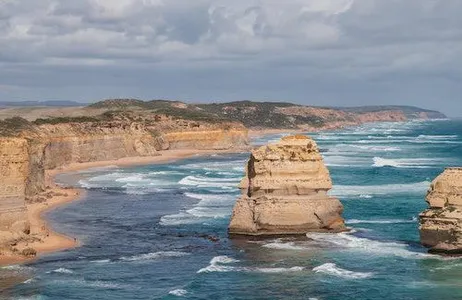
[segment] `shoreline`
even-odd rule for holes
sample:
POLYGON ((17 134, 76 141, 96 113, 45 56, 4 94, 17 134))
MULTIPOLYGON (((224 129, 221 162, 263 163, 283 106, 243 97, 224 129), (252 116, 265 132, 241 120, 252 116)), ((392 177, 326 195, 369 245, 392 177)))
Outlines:
POLYGON ((63 251, 77 247, 82 244, 75 238, 58 232, 60 228, 54 228, 43 215, 59 207, 72 202, 80 200, 85 196, 87 190, 80 188, 65 188, 61 187, 56 183, 55 179, 57 175, 68 172, 72 172, 100 167, 117 166, 123 167, 144 165, 149 164, 159 164, 177 161, 179 160, 213 154, 234 153, 244 152, 247 149, 217 150, 201 150, 190 149, 186 150, 168 150, 158 151, 159 155, 155 156, 139 157, 128 157, 117 160, 101 161, 82 163, 74 163, 55 169, 46 171, 46 183, 50 188, 45 191, 53 196, 42 203, 32 203, 26 204, 28 217, 30 222, 30 236, 34 240, 22 241, 15 246, 22 250, 32 248, 36 250, 36 256, 28 257, 17 255, 0 255, 0 267, 4 267, 12 265, 28 263, 38 259, 43 255, 55 252, 63 251))
MULTIPOLYGON (((45 192, 54 195, 45 202, 39 203, 26 204, 28 217, 31 225, 31 232, 30 237, 38 238, 40 240, 32 241, 26 241, 18 243, 17 247, 21 249, 34 248, 37 252, 35 256, 28 257, 17 255, 0 255, 0 267, 31 262, 41 257, 42 255, 71 249, 79 246, 80 244, 76 238, 67 236, 56 231, 48 222, 43 215, 63 205, 82 199, 85 194, 86 190, 81 188, 63 188, 56 184, 55 179, 56 176, 63 173, 102 167, 108 167, 112 166, 123 167, 166 163, 184 159, 198 157, 206 155, 247 152, 253 146, 249 145, 249 147, 245 148, 221 150, 208 150, 186 149, 163 150, 156 152, 160 155, 141 157, 128 157, 115 160, 78 163, 73 163, 51 170, 46 170, 46 183, 50 188, 45 192)), ((294 134, 335 130, 341 129, 350 126, 356 126, 361 124, 333 124, 324 128, 288 129, 250 129, 248 132, 249 137, 260 137, 271 134, 294 134)))

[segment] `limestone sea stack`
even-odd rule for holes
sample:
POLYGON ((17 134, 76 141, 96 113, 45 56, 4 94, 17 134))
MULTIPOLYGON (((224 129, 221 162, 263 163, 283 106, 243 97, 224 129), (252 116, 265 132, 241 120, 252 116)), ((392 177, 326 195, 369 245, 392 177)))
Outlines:
POLYGON ((462 168, 448 168, 433 181, 427 195, 427 201, 429 208, 420 214, 420 224, 419 228, 420 232, 421 243, 425 246, 430 248, 430 252, 448 254, 462 254, 462 168))
POLYGON ((242 195, 237 201, 234 208, 228 232, 233 235, 281 235, 304 234, 308 232, 339 232, 345 230, 345 225, 342 217, 343 207, 338 199, 328 196, 327 192, 333 187, 329 172, 324 163, 316 143, 311 138, 301 135, 284 137, 277 143, 264 146, 252 151, 246 167, 246 175, 241 183, 242 195))

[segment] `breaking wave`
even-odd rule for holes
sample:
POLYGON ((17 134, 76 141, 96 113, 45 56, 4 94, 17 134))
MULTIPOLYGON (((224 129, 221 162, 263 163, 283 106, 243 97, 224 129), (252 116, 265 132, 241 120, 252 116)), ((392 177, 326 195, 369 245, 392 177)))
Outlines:
POLYGON ((395 194, 408 193, 425 193, 430 185, 430 182, 426 181, 422 182, 405 184, 396 184, 374 185, 368 186, 338 185, 334 185, 332 191, 332 195, 340 197, 350 197, 355 196, 367 198, 371 198, 368 196, 377 195, 395 194))
POLYGON ((294 242, 288 242, 286 243, 278 241, 274 241, 276 242, 265 244, 261 247, 272 249, 281 250, 303 250, 307 248, 301 246, 297 246, 294 242))
POLYGON ((428 168, 433 167, 441 163, 436 159, 424 158, 420 158, 398 159, 387 159, 379 157, 373 157, 373 167, 384 167, 407 168, 428 168))
POLYGON ((379 220, 364 220, 353 219, 345 221, 348 224, 393 224, 410 223, 414 223, 418 220, 414 219, 408 220, 403 219, 399 219, 379 220))
POLYGON ((238 184, 241 179, 240 177, 232 178, 213 178, 201 176, 196 176, 190 175, 185 177, 178 182, 179 184, 188 186, 205 187, 220 187, 218 188, 227 187, 237 187, 238 184))
POLYGON ((187 209, 176 214, 167 215, 162 217, 159 223, 164 226, 168 226, 186 224, 191 224, 203 222, 209 219, 217 219, 229 217, 231 213, 231 209, 235 201, 235 195, 226 193, 218 194, 205 194, 186 192, 184 195, 190 198, 201 200, 194 207, 187 209))
POLYGON ((360 238, 348 233, 329 234, 319 233, 308 233, 307 237, 322 244, 339 247, 339 248, 352 249, 366 253, 381 256, 395 256, 412 259, 435 258, 436 256, 430 254, 418 252, 414 252, 407 249, 407 244, 399 242, 385 242, 373 240, 365 238, 360 238))
POLYGON ((68 274, 73 274, 74 272, 72 270, 64 268, 59 268, 52 271, 46 273, 53 273, 68 274))
POLYGON ((317 273, 322 273, 347 279, 365 279, 373 276, 375 274, 368 272, 356 272, 340 268, 335 264, 333 263, 326 263, 322 265, 314 268, 313 271, 317 273))
POLYGON ((188 292, 186 290, 182 289, 175 289, 177 290, 173 290, 169 292, 169 294, 174 296, 181 297, 185 296, 188 292))
POLYGON ((207 267, 200 269, 197 273, 225 272, 247 272, 270 273, 280 273, 297 272, 302 271, 306 268, 297 266, 289 268, 277 267, 270 268, 256 267, 247 267, 229 266, 229 264, 239 263, 239 260, 234 259, 227 256, 217 256, 212 259, 207 267))
POLYGON ((143 254, 127 257, 121 257, 120 260, 127 261, 140 261, 151 260, 155 260, 163 258, 180 257, 185 256, 190 254, 185 252, 167 251, 161 251, 159 252, 155 252, 151 253, 143 254))

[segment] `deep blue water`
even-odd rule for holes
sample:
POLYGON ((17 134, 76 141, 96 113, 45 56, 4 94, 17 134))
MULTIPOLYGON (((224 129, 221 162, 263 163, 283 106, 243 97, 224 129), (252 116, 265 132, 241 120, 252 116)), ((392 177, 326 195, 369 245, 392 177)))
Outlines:
MULTIPOLYGON (((417 216, 426 206, 424 198, 431 180, 447 166, 462 165, 462 121, 435 121, 431 122, 379 123, 341 131, 312 134, 322 150, 334 182, 333 194, 340 198, 345 208, 344 216, 353 232, 338 234, 311 234, 300 239, 230 240, 227 235, 227 226, 233 204, 239 193, 236 187, 242 176, 247 153, 201 157, 167 164, 128 168, 112 167, 62 175, 59 182, 88 188, 86 198, 49 213, 48 217, 58 231, 78 237, 83 245, 76 249, 48 255, 31 264, 0 269, 0 275, 13 274, 23 277, 23 282, 6 292, 3 296, 18 299, 320 299, 462 299, 462 259, 442 258, 427 254, 425 249, 419 245, 417 216)), ((281 134, 255 139, 255 144, 279 139, 281 134)))

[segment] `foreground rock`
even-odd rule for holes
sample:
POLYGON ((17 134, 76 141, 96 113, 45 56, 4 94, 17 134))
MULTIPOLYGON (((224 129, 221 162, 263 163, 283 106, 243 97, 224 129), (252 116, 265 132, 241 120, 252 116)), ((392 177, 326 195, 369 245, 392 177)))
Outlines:
POLYGON ((462 254, 462 168, 448 168, 433 181, 427 195, 427 202, 430 208, 420 214, 420 226, 419 226, 421 241, 423 245, 430 248, 430 252, 436 253, 455 254, 462 254))
POLYGON ((305 136, 292 136, 284 138, 277 143, 262 147, 252 152, 247 165, 246 176, 241 182, 242 194, 235 205, 229 228, 229 234, 250 235, 279 235, 302 234, 315 231, 320 232, 337 232, 345 230, 344 220, 341 216, 343 207, 340 201, 327 195, 332 186, 331 178, 316 144, 312 139, 305 136))

